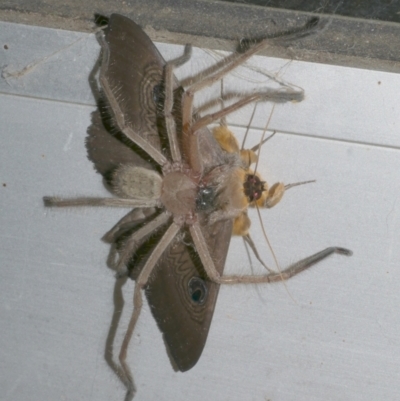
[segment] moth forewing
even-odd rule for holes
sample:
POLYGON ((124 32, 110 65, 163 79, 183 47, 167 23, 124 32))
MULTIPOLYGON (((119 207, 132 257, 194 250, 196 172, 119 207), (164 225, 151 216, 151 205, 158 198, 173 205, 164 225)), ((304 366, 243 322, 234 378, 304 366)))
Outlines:
MULTIPOLYGON (((208 334, 220 284, 275 282, 289 278, 333 253, 350 254, 347 250, 334 247, 326 249, 293 265, 279 273, 269 273, 261 276, 247 275, 224 276, 223 271, 231 237, 233 224, 247 213, 247 209, 259 195, 259 187, 249 183, 249 161, 246 165, 237 149, 226 149, 206 126, 251 103, 261 101, 284 102, 299 99, 299 92, 287 90, 267 90, 246 94, 218 112, 200 116, 193 108, 193 101, 198 92, 218 81, 257 52, 268 45, 268 41, 261 42, 242 54, 235 55, 204 76, 185 91, 179 85, 173 74, 175 68, 188 60, 191 48, 186 47, 182 56, 171 62, 165 62, 154 45, 140 27, 126 17, 114 14, 110 18, 108 26, 101 38, 102 50, 100 81, 106 107, 93 113, 87 140, 88 155, 112 192, 120 198, 100 198, 60 199, 45 197, 46 206, 110 205, 115 206, 130 206, 136 208, 123 218, 103 237, 112 244, 108 263, 121 275, 129 274, 135 281, 134 308, 119 356, 121 369, 107 359, 114 371, 121 376, 127 388, 126 400, 132 399, 136 391, 132 374, 126 360, 129 343, 142 307, 142 289, 146 294, 152 313, 163 335, 171 357, 179 370, 186 371, 195 365, 203 350, 208 334)), ((234 134, 228 133, 228 140, 235 142, 234 134)), ((238 231, 242 235, 247 235, 246 231, 238 231)))

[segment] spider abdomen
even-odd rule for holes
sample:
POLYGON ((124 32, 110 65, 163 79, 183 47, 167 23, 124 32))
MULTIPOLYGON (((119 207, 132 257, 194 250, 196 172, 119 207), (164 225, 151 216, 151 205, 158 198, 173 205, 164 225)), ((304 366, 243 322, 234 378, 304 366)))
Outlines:
POLYGON ((196 209, 196 203, 198 192, 198 185, 191 177, 183 172, 178 171, 174 171, 165 175, 163 179, 161 195, 160 199, 164 206, 170 213, 176 217, 181 216, 188 216, 193 214, 196 209))

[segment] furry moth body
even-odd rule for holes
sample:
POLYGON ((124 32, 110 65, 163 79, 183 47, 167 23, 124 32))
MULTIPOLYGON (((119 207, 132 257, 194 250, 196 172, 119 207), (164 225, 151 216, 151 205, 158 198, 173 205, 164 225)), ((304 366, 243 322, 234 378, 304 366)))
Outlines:
MULTIPOLYGON (((187 61, 190 55, 190 48, 186 47, 184 56, 167 64, 142 29, 128 18, 114 14, 100 39, 102 47, 100 78, 102 93, 99 110, 93 113, 87 140, 88 156, 99 173, 103 175, 108 188, 117 197, 65 199, 45 197, 45 206, 113 206, 134 208, 103 237, 111 245, 114 253, 110 263, 120 276, 128 275, 135 280, 134 309, 119 357, 121 368, 114 369, 121 377, 127 388, 126 400, 132 399, 136 390, 131 372, 126 360, 128 345, 142 306, 142 289, 145 291, 152 313, 163 335, 173 361, 181 372, 193 367, 199 359, 205 344, 214 310, 220 284, 253 283, 268 283, 288 279, 335 252, 349 256, 351 251, 336 247, 328 248, 294 264, 279 273, 273 272, 260 276, 223 276, 224 265, 232 232, 246 237, 250 224, 246 209, 256 203, 261 207, 271 207, 280 201, 284 191, 284 184, 276 184, 269 189, 259 176, 250 170, 250 165, 257 159, 254 153, 239 150, 236 139, 230 131, 220 129, 212 133, 206 126, 249 103, 260 101, 282 102, 301 99, 301 94, 289 90, 260 92, 249 95, 216 113, 200 117, 193 112, 193 98, 196 92, 218 80, 268 44, 268 40, 263 41, 243 53, 235 56, 197 83, 185 90, 179 84, 173 74, 174 68, 187 61)), ((308 27, 310 33, 316 27, 308 27)))

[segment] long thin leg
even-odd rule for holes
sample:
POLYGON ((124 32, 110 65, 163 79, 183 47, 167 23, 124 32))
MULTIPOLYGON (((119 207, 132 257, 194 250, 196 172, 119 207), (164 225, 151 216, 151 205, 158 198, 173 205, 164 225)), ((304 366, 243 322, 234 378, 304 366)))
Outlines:
MULTIPOLYGON (((183 120, 184 124, 191 124, 194 94, 198 91, 202 89, 210 86, 221 79, 231 71, 240 65, 244 63, 250 58, 273 43, 271 39, 268 38, 263 40, 243 53, 238 53, 236 57, 230 58, 228 63, 223 67, 204 79, 192 85, 185 93, 183 97, 183 120)), ((308 33, 312 33, 311 29, 308 33)))
POLYGON ((168 136, 171 153, 172 160, 175 162, 181 162, 181 156, 176 129, 176 126, 174 118, 172 114, 173 104, 174 78, 173 72, 175 68, 180 66, 187 62, 191 58, 192 46, 187 44, 184 50, 184 54, 180 57, 174 60, 167 62, 165 69, 165 91, 164 114, 166 123, 166 127, 168 136))
POLYGON ((127 380, 127 393, 124 401, 131 401, 136 391, 136 389, 131 371, 126 361, 128 347, 143 304, 142 295, 142 290, 146 285, 153 270, 164 251, 172 241, 180 230, 180 226, 174 223, 172 223, 156 246, 146 262, 136 281, 133 300, 133 310, 125 336, 120 351, 119 358, 121 366, 127 380))
POLYGON ((262 265, 266 270, 272 273, 276 273, 276 272, 267 266, 261 258, 259 254, 255 244, 250 235, 251 234, 247 234, 242 237, 245 243, 247 243, 250 247, 254 254, 256 258, 262 265))
POLYGON ((303 96, 303 93, 294 91, 271 91, 267 92, 262 92, 256 93, 246 96, 242 99, 231 105, 217 112, 206 115, 195 122, 192 126, 191 130, 194 132, 201 128, 221 119, 226 116, 251 103, 261 101, 267 101, 269 100, 275 103, 279 102, 298 101, 302 100, 303 96))
POLYGON ((156 213, 156 208, 136 208, 132 210, 116 223, 102 238, 102 240, 110 244, 111 244, 109 252, 106 263, 109 268, 115 271, 117 263, 118 254, 119 254, 118 250, 117 241, 119 237, 129 230, 142 223, 156 213))
POLYGON ((120 235, 129 230, 135 226, 142 223, 156 213, 156 208, 135 208, 128 213, 115 224, 102 238, 102 240, 108 243, 113 243, 117 240, 120 235))
MULTIPOLYGON (((293 41, 309 36, 324 29, 326 25, 326 22, 320 21, 318 17, 313 17, 302 26, 283 31, 273 35, 267 36, 258 41, 265 40, 265 41, 270 40, 275 46, 278 42, 286 45, 293 41)), ((245 47, 249 48, 249 40, 244 40, 240 41, 240 45, 238 48, 239 52, 235 52, 225 57, 209 67, 194 76, 189 77, 180 82, 185 87, 189 87, 208 76, 213 75, 222 68, 228 64, 234 62, 241 54, 245 52, 245 47)), ((270 78, 275 79, 277 78, 271 74, 261 72, 270 78)), ((251 44, 253 44, 257 41, 252 37, 251 44)))
POLYGON ((125 302, 123 297, 122 288, 126 283, 129 277, 127 277, 116 280, 114 287, 113 298, 114 309, 109 329, 107 336, 105 348, 104 352, 104 356, 107 363, 117 376, 121 380, 125 386, 128 386, 127 380, 125 375, 120 365, 114 361, 114 344, 115 338, 118 328, 125 302))
POLYGON ((350 256, 353 255, 351 251, 344 248, 336 247, 327 248, 292 265, 280 272, 269 273, 265 275, 233 275, 221 276, 216 269, 213 261, 210 255, 203 235, 199 224, 195 223, 189 228, 198 253, 202 262, 204 268, 209 278, 213 281, 219 284, 259 283, 271 283, 289 279, 329 256, 334 253, 350 256))
POLYGON ((115 268, 119 276, 125 276, 128 272, 126 265, 132 255, 137 249, 146 237, 154 231, 163 225, 166 224, 170 217, 169 213, 162 213, 139 229, 128 237, 120 254, 119 260, 117 262, 115 268))
POLYGON ((120 198, 102 198, 88 197, 70 198, 48 197, 43 197, 45 207, 71 207, 92 206, 101 207, 99 206, 118 207, 129 208, 136 207, 140 207, 144 208, 151 207, 160 207, 161 205, 160 200, 140 200, 120 198))

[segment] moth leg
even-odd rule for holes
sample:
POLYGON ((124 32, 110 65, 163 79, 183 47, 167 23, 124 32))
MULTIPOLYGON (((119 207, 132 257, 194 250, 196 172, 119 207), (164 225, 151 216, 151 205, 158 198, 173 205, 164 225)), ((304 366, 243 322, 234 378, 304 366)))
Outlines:
POLYGON ((229 153, 235 153, 239 154, 240 150, 239 144, 235 136, 229 128, 225 124, 217 127, 213 128, 212 132, 214 136, 221 148, 225 151, 229 153))
POLYGON ((329 256, 335 253, 349 256, 353 255, 351 251, 344 248, 336 247, 330 247, 297 262, 280 272, 275 272, 264 275, 233 275, 221 276, 216 269, 207 247, 204 237, 201 231, 200 225, 197 222, 190 227, 190 231, 197 250, 205 270, 209 278, 216 283, 221 284, 232 284, 269 283, 287 280, 305 270, 329 256))
POLYGON ((68 198, 50 197, 46 196, 42 198, 46 207, 71 207, 94 206, 98 207, 102 206, 127 208, 140 207, 146 208, 147 207, 161 207, 160 201, 156 199, 152 200, 140 200, 121 198, 104 198, 88 197, 68 198))
POLYGON ((130 235, 126 240, 124 244, 123 249, 119 252, 120 256, 115 266, 115 270, 117 271, 117 274, 120 278, 128 273, 127 264, 129 260, 132 255, 146 238, 149 235, 163 225, 167 223, 170 217, 169 213, 163 213, 158 216, 130 235))
POLYGON ((125 401, 131 401, 136 391, 136 389, 131 371, 126 361, 127 353, 130 341, 142 307, 143 301, 142 296, 142 292, 148 281, 155 266, 165 250, 176 236, 180 230, 180 226, 175 223, 172 223, 156 246, 146 262, 136 281, 133 300, 133 311, 129 323, 128 328, 125 334, 119 356, 119 360, 127 381, 127 392, 125 401))
POLYGON ((272 273, 276 273, 277 272, 273 270, 267 266, 261 258, 259 254, 255 244, 250 236, 250 235, 248 232, 247 234, 242 236, 244 242, 248 244, 253 252, 256 258, 266 270, 272 273))
MULTIPOLYGON (((240 151, 240 155, 244 168, 247 169, 249 168, 251 164, 256 163, 258 160, 258 154, 256 153, 262 146, 264 144, 273 137, 276 133, 276 131, 275 131, 261 142, 258 144, 249 149, 244 149, 244 143, 247 136, 248 131, 250 127, 250 123, 247 130, 243 140, 242 147, 240 151)), ((251 118, 251 122, 252 120, 254 115, 255 107, 251 118)))
MULTIPOLYGON (((252 147, 250 150, 254 152, 254 153, 258 151, 263 145, 273 137, 274 137, 277 131, 273 131, 273 133, 271 134, 261 142, 258 144, 252 147)), ((243 146, 242 147, 243 149, 243 146)))
POLYGON ((235 218, 233 222, 232 235, 239 236, 244 236, 242 237, 249 235, 249 230, 251 225, 251 221, 249 217, 248 216, 247 211, 243 211, 237 216, 235 218))
POLYGON ((246 171, 251 164, 255 163, 258 159, 257 155, 253 149, 240 149, 239 144, 235 136, 229 128, 225 124, 220 126, 216 127, 212 131, 215 138, 223 150, 229 153, 234 153, 239 154, 242 162, 243 167, 246 171))
POLYGON ((251 221, 248 215, 246 210, 234 219, 233 226, 232 235, 242 236, 244 242, 248 244, 253 252, 256 258, 262 265, 266 270, 272 273, 276 273, 273 269, 269 268, 261 258, 259 254, 255 244, 250 236, 249 231, 251 225, 251 221))
POLYGON ((175 120, 172 113, 173 106, 174 80, 174 76, 173 72, 175 68, 180 66, 187 62, 191 58, 192 49, 191 45, 187 44, 184 50, 184 54, 180 57, 174 60, 167 62, 165 68, 165 91, 164 114, 166 123, 166 127, 168 136, 171 153, 172 160, 175 162, 181 162, 181 154, 179 146, 176 128, 175 120))
POLYGON ((103 53, 103 56, 100 71, 100 75, 99 79, 104 93, 107 99, 115 119, 116 124, 123 134, 141 148, 157 163, 162 166, 167 162, 166 157, 141 136, 137 133, 126 123, 124 114, 121 109, 116 96, 107 78, 107 71, 110 57, 109 54, 110 52, 109 47, 103 36, 99 36, 103 53))

